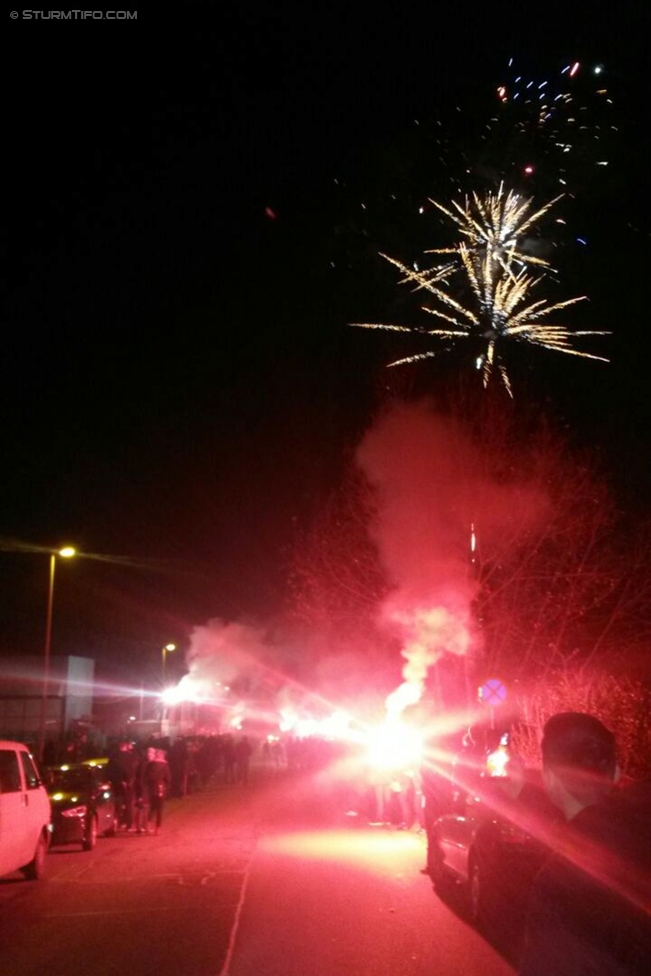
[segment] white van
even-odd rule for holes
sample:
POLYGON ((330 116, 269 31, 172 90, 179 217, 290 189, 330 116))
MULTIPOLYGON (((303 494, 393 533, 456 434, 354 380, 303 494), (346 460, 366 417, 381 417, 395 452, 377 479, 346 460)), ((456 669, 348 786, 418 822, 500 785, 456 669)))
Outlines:
POLYGON ((26 745, 16 742, 0 740, 0 877, 20 869, 28 880, 42 878, 50 833, 50 802, 34 760, 26 745))

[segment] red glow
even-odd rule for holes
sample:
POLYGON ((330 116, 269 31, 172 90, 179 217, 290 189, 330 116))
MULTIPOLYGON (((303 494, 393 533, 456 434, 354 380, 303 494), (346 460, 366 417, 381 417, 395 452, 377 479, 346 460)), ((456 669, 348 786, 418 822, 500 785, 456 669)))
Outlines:
POLYGON ((359 831, 324 831, 277 834, 260 839, 260 849, 297 858, 337 862, 356 865, 373 874, 384 873, 388 864, 395 859, 403 860, 405 852, 413 852, 414 858, 423 858, 423 837, 406 831, 367 832, 359 831))

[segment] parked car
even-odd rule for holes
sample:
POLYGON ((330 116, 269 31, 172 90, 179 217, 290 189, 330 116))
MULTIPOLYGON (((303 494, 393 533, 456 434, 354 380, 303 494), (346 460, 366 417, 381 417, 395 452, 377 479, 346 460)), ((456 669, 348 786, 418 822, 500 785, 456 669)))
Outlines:
POLYGON ((34 758, 26 745, 14 741, 0 740, 0 876, 21 870, 26 878, 34 880, 42 878, 50 834, 50 802, 34 758))
POLYGON ((93 850, 99 835, 112 835, 117 831, 118 804, 104 766, 98 763, 77 763, 48 768, 48 789, 52 810, 52 845, 81 844, 83 850, 93 850))
POLYGON ((492 925, 503 916, 521 917, 524 911, 528 889, 548 854, 546 838, 559 816, 534 774, 528 772, 526 782, 518 784, 518 796, 507 777, 483 778, 469 791, 461 794, 457 811, 438 817, 433 826, 434 856, 430 859, 429 872, 437 888, 453 881, 463 886, 467 910, 472 922, 480 927, 492 925))

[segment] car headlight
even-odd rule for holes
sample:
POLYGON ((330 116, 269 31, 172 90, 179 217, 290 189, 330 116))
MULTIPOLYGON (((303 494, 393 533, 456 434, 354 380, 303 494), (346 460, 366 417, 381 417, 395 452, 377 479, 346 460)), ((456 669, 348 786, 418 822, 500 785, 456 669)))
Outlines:
POLYGON ((74 817, 84 817, 87 812, 87 805, 81 805, 60 811, 62 816, 71 818, 74 817))

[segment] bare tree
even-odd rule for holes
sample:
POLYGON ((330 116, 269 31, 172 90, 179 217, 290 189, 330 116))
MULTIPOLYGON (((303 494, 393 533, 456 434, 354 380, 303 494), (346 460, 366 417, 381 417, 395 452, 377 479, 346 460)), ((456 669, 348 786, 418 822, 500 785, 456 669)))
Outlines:
POLYGON ((378 609, 387 591, 387 584, 369 528, 375 511, 375 500, 372 488, 351 459, 341 485, 330 497, 309 527, 297 536, 291 561, 289 611, 293 619, 312 635, 312 643, 319 643, 323 649, 332 652, 382 645, 386 640, 378 633, 376 622, 378 609))
POLYGON ((648 718, 651 707, 651 687, 623 673, 598 672, 591 669, 570 664, 547 674, 545 678, 534 683, 518 702, 521 719, 515 726, 513 740, 516 751, 531 765, 540 764, 540 744, 544 724, 551 715, 563 711, 587 712, 598 716, 616 735, 620 767, 625 776, 639 778, 651 776, 651 729, 648 718))
MULTIPOLYGON (((628 524, 617 510, 604 478, 593 463, 543 426, 516 447, 491 444, 486 463, 502 467, 501 477, 514 480, 531 497, 537 496, 541 503, 534 517, 526 506, 480 547, 480 593, 476 610, 484 635, 483 666, 491 670, 500 669, 512 680, 543 674, 569 661, 596 666, 625 660, 630 670, 642 662, 651 632, 651 571, 648 565, 648 527, 628 524)), ((481 543, 481 513, 478 519, 478 537, 481 543)))

